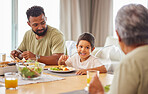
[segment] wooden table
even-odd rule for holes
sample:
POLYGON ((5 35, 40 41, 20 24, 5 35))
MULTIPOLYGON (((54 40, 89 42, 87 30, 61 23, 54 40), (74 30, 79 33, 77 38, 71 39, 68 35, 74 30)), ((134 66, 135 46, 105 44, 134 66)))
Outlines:
MULTIPOLYGON (((85 88, 87 83, 86 82, 86 75, 81 75, 83 76, 77 76, 63 77, 61 77, 66 79, 63 80, 48 82, 33 84, 26 85, 20 86, 19 85, 17 90, 8 90, 4 88, 6 87, 0 87, 0 94, 56 94, 73 91, 77 90, 81 90, 85 88)), ((108 74, 100 74, 100 79, 103 85, 111 84, 113 76, 114 75, 108 74)), ((44 73, 48 75, 50 74, 44 73)))

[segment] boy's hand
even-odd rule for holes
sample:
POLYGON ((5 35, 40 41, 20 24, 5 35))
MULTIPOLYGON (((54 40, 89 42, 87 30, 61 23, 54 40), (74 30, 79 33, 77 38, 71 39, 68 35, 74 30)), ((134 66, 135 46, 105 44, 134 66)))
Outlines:
POLYGON ((87 69, 82 69, 76 72, 77 75, 82 75, 87 74, 87 69))
POLYGON ((68 55, 63 55, 59 58, 58 62, 58 64, 59 66, 61 62, 64 62, 68 59, 68 55))

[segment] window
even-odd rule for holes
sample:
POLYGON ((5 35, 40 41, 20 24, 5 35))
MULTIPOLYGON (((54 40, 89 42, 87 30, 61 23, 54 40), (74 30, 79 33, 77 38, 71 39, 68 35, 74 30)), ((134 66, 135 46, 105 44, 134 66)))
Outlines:
POLYGON ((1 12, 0 18, 1 22, 1 31, 0 42, 1 44, 0 49, 0 53, 7 53, 5 54, 9 55, 11 51, 12 50, 16 49, 21 42, 26 31, 32 28, 28 27, 26 13, 27 9, 34 5, 38 5, 43 7, 47 18, 47 24, 56 28, 59 29, 59 6, 60 0, 2 0, 0 4, 0 8, 4 10, 2 11, 1 12), (17 29, 18 26, 18 31, 17 29))
POLYGON ((114 37, 118 37, 117 36, 115 32, 115 18, 118 11, 122 6, 132 3, 141 4, 145 6, 146 8, 147 6, 147 0, 114 0, 113 3, 113 25, 114 29, 113 27, 114 31, 113 29, 114 32, 113 33, 114 37))
POLYGON ((12 27, 11 29, 11 0, 3 0, 2 2, 1 0, 0 7, 2 11, 1 10, 0 21, 1 21, 0 26, 1 27, 0 34, 1 32, 0 41, 0 45, 1 43, 0 48, 0 53, 6 53, 7 55, 10 54, 11 48, 11 41, 12 43, 11 38, 12 38, 11 35, 12 34, 11 31, 12 27))
POLYGON ((26 13, 27 9, 31 7, 32 6, 36 5, 41 6, 44 8, 45 14, 47 18, 47 24, 56 28, 59 29, 59 6, 60 0, 18 0, 18 47, 19 45, 22 41, 24 35, 27 30, 32 29, 28 26, 27 21, 28 21, 27 18, 26 13))

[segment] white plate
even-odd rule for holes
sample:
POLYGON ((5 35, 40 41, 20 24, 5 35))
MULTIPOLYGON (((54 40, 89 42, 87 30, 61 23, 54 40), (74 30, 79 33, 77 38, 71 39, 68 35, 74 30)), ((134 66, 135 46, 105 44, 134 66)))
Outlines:
POLYGON ((63 73, 71 72, 76 71, 75 68, 69 67, 65 67, 69 69, 68 71, 60 71, 54 70, 50 70, 50 68, 47 69, 52 72, 63 73))

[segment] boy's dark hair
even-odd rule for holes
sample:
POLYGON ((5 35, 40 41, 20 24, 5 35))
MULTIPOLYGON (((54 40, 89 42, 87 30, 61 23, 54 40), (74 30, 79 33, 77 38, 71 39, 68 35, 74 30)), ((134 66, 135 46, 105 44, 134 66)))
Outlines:
POLYGON ((79 36, 77 43, 77 46, 81 40, 85 40, 89 42, 91 45, 91 49, 95 48, 94 47, 94 41, 95 39, 93 35, 89 33, 83 33, 83 34, 79 36))
POLYGON ((45 16, 44 9, 40 6, 33 6, 27 10, 26 13, 28 19, 28 21, 30 16, 34 17, 38 17, 39 16, 43 13, 45 16))

